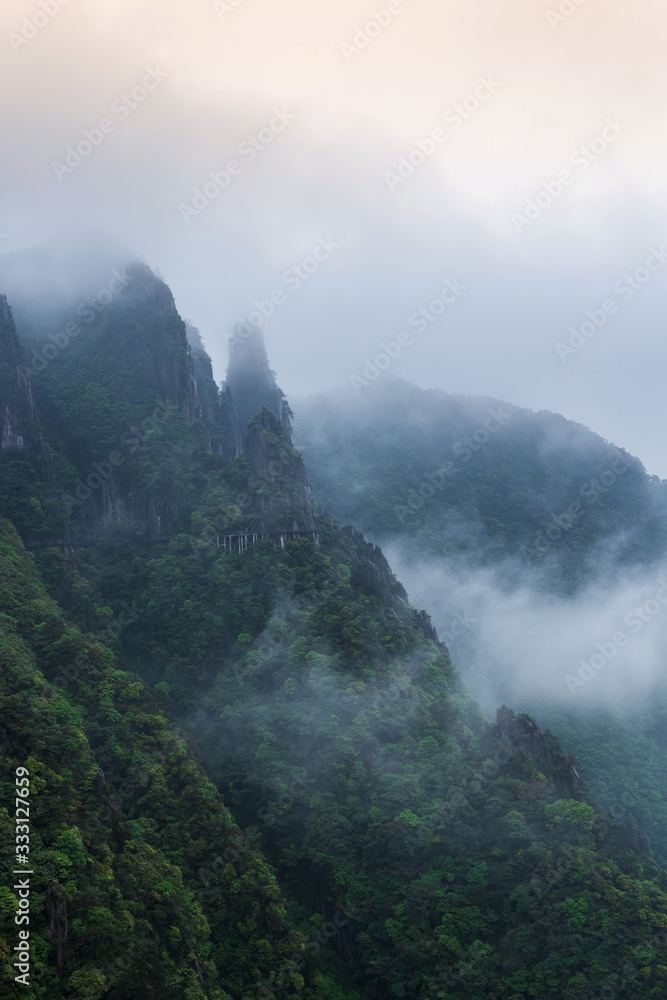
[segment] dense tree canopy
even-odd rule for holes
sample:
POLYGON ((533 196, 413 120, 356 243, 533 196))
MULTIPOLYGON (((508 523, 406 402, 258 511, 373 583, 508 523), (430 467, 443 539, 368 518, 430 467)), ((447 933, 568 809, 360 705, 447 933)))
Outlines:
MULTIPOLYGON (((267 409, 255 417, 239 450, 231 394, 220 395, 201 356, 195 365, 183 325, 161 283, 139 270, 132 293, 102 313, 79 340, 35 377, 35 442, 5 449, 0 468, 0 697, 2 701, 2 914, 3 995, 14 995, 11 956, 15 941, 12 839, 15 771, 21 765, 30 771, 35 947, 29 998, 126 998, 376 1000, 436 997, 440 1000, 577 1000, 590 996, 663 998, 667 982, 667 876, 610 815, 598 810, 556 737, 506 708, 491 726, 464 685, 425 613, 411 607, 379 548, 323 513, 313 522, 304 468, 279 420, 267 409), (220 540, 233 533, 254 537, 244 551, 231 551, 220 540)), ((501 519, 503 544, 520 535, 516 510, 494 502, 493 491, 513 477, 513 465, 493 478, 475 472, 488 495, 488 520, 501 519)), ((405 471, 407 490, 423 470, 405 471)))

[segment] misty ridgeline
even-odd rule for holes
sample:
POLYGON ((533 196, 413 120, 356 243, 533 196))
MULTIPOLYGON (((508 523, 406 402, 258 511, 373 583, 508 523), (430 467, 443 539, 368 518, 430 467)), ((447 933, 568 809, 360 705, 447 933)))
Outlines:
POLYGON ((288 402, 271 371, 261 331, 241 324, 233 333, 226 382, 218 388, 199 332, 179 316, 170 290, 144 263, 115 263, 103 278, 74 275, 52 292, 35 257, 20 274, 8 263, 0 305, 0 644, 3 766, 2 997, 15 995, 14 782, 16 768, 28 768, 31 788, 30 982, 20 987, 27 998, 216 1000, 278 997, 293 1000, 664 998, 667 990, 667 861, 665 644, 667 484, 648 474, 639 460, 558 414, 526 411, 500 401, 422 390, 388 374, 361 393, 335 392, 288 402))

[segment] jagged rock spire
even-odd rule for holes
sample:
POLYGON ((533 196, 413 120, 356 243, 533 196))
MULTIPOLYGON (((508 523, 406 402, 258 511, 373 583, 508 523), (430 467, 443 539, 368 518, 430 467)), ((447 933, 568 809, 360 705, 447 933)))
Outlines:
POLYGON ((252 463, 255 481, 265 486, 265 493, 260 498, 262 530, 269 533, 280 531, 315 532, 316 526, 314 518, 312 492, 301 456, 292 449, 285 449, 280 426, 276 417, 265 407, 253 420, 247 434, 247 451, 252 463))
POLYGON ((311 489, 301 456, 294 450, 289 406, 270 368, 262 331, 246 324, 238 324, 229 342, 229 363, 223 398, 237 416, 244 449, 252 462, 255 482, 264 484, 265 490, 260 499, 262 531, 270 534, 284 531, 315 532, 315 524, 311 489))
POLYGON ((242 436, 245 436, 249 424, 264 408, 268 409, 278 420, 289 439, 293 440, 289 406, 270 368, 263 336, 261 329, 242 323, 236 325, 233 336, 229 339, 229 361, 225 388, 230 389, 235 404, 242 436))

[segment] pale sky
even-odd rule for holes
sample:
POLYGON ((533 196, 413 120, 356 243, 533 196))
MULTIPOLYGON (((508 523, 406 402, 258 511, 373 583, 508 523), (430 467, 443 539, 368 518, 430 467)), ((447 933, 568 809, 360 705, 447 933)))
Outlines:
POLYGON ((224 375, 227 332, 273 292, 278 304, 263 325, 273 368, 289 396, 346 384, 405 329, 414 335, 392 364, 392 372, 426 386, 493 396, 534 409, 551 409, 582 422, 642 458, 649 472, 667 477, 661 414, 667 341, 663 333, 667 252, 664 40, 667 14, 659 0, 597 0, 493 4, 488 0, 363 2, 131 0, 43 0, 10 0, 0 11, 3 148, 0 163, 0 257, 50 239, 114 238, 159 271, 172 288, 181 313, 200 328, 220 380, 224 375), (457 280, 466 290, 421 332, 408 318, 439 295, 446 280, 457 280), (560 360, 557 349, 587 320, 589 336, 576 335, 577 348, 560 360), (238 165, 221 192, 210 179, 232 160, 238 165), (401 156, 419 163, 404 180, 396 179, 401 156), (521 223, 528 200, 537 198, 533 221, 521 223), (81 163, 66 150, 83 142, 81 163), (194 196, 208 182, 215 197, 194 196), (320 260, 303 264, 317 246, 320 260))

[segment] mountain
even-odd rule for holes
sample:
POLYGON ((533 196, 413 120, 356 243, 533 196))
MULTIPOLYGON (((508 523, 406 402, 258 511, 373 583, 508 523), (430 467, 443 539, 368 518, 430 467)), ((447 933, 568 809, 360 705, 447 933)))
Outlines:
POLYGON ((21 451, 29 450, 34 434, 35 417, 33 396, 29 376, 23 364, 23 357, 16 333, 13 317, 5 296, 0 296, 0 347, 4 361, 3 367, 2 396, 0 396, 0 413, 2 417, 2 431, 0 437, 0 453, 4 459, 10 449, 21 451))
POLYGON ((46 331, 66 320, 66 306, 29 325, 25 304, 17 305, 19 348, 30 373, 34 418, 15 351, 2 356, 3 400, 13 400, 37 445, 34 452, 8 451, 0 511, 0 658, 3 707, 3 953, 5 995, 14 988, 10 959, 15 942, 12 838, 17 766, 30 774, 34 963, 29 996, 125 1000, 132 997, 351 1000, 440 996, 445 1000, 588 998, 592 989, 626 997, 663 997, 667 878, 640 841, 592 803, 576 762, 528 716, 503 706, 491 724, 463 683, 426 613, 413 608, 378 544, 313 508, 308 467, 291 444, 289 414, 257 334, 238 348, 223 391, 217 389, 200 341, 179 316, 167 286, 140 264, 118 271, 120 288, 51 358, 46 331), (36 493, 18 496, 10 487, 19 462, 29 464, 36 493), (38 463, 47 454, 55 476, 38 463))
POLYGON ((0 370, 0 465, 2 472, 0 491, 3 510, 11 509, 16 523, 27 531, 32 522, 31 514, 41 509, 40 501, 45 501, 47 492, 55 488, 55 469, 38 422, 32 381, 17 334, 12 313, 5 296, 0 296, 0 355, 2 363, 0 370))
POLYGON ((69 621, 39 581, 31 559, 10 523, 0 518, 2 624, 0 634, 3 787, 2 972, 0 996, 16 996, 13 961, 22 877, 11 874, 18 865, 9 852, 14 839, 14 773, 28 774, 30 925, 30 988, 20 987, 28 997, 114 998, 238 996, 253 981, 283 976, 292 996, 302 996, 304 940, 287 922, 286 905, 273 873, 254 845, 248 842, 185 743, 183 734, 167 719, 159 689, 149 690, 133 672, 119 668, 117 656, 105 641, 116 644, 118 631, 138 613, 131 608, 105 632, 83 632, 69 621))
POLYGON ((317 499, 336 519, 353 524, 385 544, 408 535, 422 556, 441 555, 473 565, 495 565, 504 560, 511 579, 510 559, 520 559, 513 578, 528 568, 534 572, 533 584, 553 593, 573 594, 596 569, 598 547, 613 540, 615 569, 658 561, 667 550, 667 483, 647 474, 641 462, 579 424, 547 411, 536 413, 490 398, 478 398, 422 389, 388 375, 358 396, 351 391, 324 393, 295 403, 297 439, 311 473, 317 499))
POLYGON ((274 374, 269 367, 268 357, 261 330, 242 324, 237 324, 233 335, 229 341, 229 361, 225 386, 236 400, 240 426, 244 434, 254 416, 265 408, 272 412, 289 438, 292 439, 291 412, 284 395, 277 385, 274 374))
POLYGON ((629 658, 602 668, 610 696, 605 700, 600 676, 586 686, 595 671, 577 656, 571 666, 566 643, 559 663, 556 631, 582 632, 582 651, 600 667, 599 650, 617 629, 647 638, 645 602, 655 611, 654 593, 663 574, 667 535, 666 482, 648 474, 639 460, 584 427, 554 413, 529 411, 495 400, 422 389, 388 376, 362 393, 327 393, 295 403, 297 441, 310 470, 317 503, 341 521, 353 523, 379 544, 400 556, 403 582, 425 602, 472 690, 488 704, 510 698, 516 707, 558 733, 565 750, 577 758, 597 802, 633 831, 638 824, 648 835, 654 855, 667 865, 667 806, 662 789, 667 759, 664 734, 667 700, 667 642, 660 614, 651 620, 651 648, 629 645, 629 658), (514 667, 503 643, 526 657, 526 669, 513 680, 514 667), (546 660, 553 661, 554 681, 548 682, 546 660), (610 603, 609 624, 602 611, 606 599, 610 603), (656 660, 652 673, 646 662, 650 652, 656 660))

